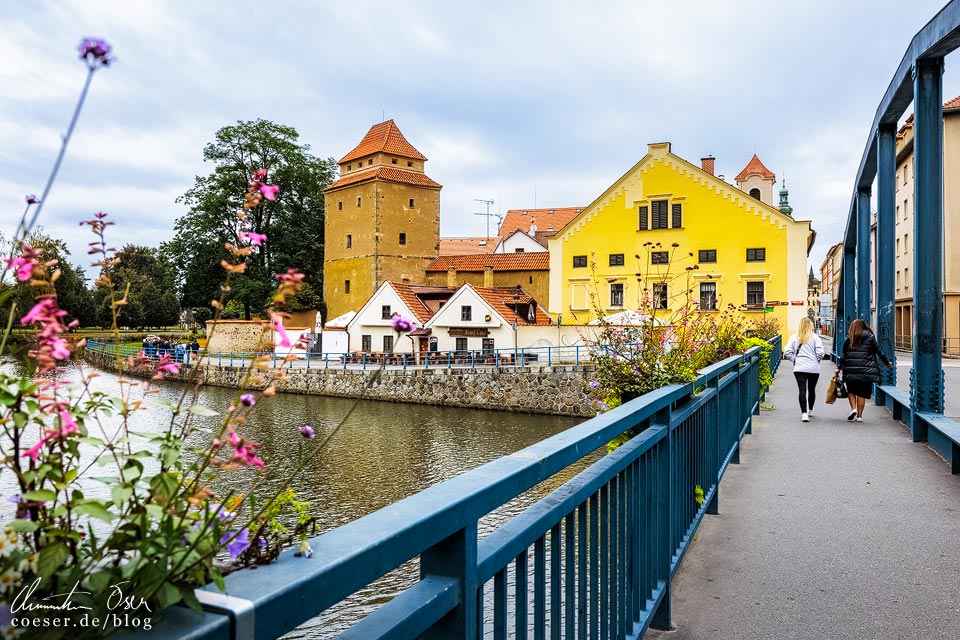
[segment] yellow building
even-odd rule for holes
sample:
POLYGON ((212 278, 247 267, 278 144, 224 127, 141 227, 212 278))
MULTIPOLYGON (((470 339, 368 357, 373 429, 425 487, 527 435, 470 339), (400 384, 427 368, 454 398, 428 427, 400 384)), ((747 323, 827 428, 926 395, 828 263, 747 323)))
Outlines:
POLYGON ((754 191, 753 196, 713 175, 714 158, 703 158, 703 167, 696 166, 671 153, 669 143, 649 144, 647 155, 550 239, 550 312, 586 321, 628 309, 641 307, 641 297, 649 296, 654 306, 667 312, 680 308, 690 296, 705 311, 712 312, 732 303, 752 318, 772 313, 781 323, 783 335, 791 334, 806 311, 807 283, 807 256, 815 236, 808 221, 798 221, 771 205, 774 176, 754 157, 737 179, 754 191))
POLYGON ((325 213, 324 299, 329 319, 360 309, 383 282, 388 281, 418 285, 426 284, 424 268, 439 254, 440 185, 426 175, 424 167, 427 158, 408 142, 392 119, 373 126, 357 147, 339 161, 340 178, 325 191, 325 213))

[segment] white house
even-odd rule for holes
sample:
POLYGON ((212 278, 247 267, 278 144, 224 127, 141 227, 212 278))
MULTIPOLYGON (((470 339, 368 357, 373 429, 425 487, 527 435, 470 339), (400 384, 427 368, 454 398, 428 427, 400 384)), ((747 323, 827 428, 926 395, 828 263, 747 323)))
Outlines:
MULTIPOLYGON (((518 229, 502 240, 497 247, 494 253, 520 253, 543 252, 547 250, 545 246, 539 242, 535 235, 518 229)), ((531 231, 536 234, 535 227, 531 231)))
POLYGON ((392 326, 393 317, 397 314, 409 320, 413 320, 419 329, 426 323, 448 298, 454 295, 455 290, 439 287, 417 286, 387 281, 381 285, 347 325, 348 345, 350 351, 394 353, 410 353, 416 351, 427 351, 428 345, 426 337, 420 330, 399 338, 392 326))
POLYGON ((429 332, 428 341, 430 351, 481 351, 492 352, 496 349, 510 349, 516 347, 524 347, 523 333, 526 328, 555 326, 549 315, 523 289, 502 287, 482 288, 463 284, 424 325, 423 332, 429 332))

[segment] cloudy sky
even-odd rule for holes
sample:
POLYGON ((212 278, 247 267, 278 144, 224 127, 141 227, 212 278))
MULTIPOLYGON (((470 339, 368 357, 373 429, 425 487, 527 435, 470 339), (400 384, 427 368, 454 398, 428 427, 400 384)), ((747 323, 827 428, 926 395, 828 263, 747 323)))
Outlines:
MULTIPOLYGON (((913 34, 944 5, 944 0, 773 0, 586 2, 293 2, 117 0, 28 2, 2 0, 5 33, 0 45, 0 207, 3 230, 10 234, 23 208, 23 194, 41 192, 85 75, 74 49, 82 36, 104 37, 113 45, 117 64, 96 74, 83 117, 40 222, 50 234, 67 239, 74 262, 86 264, 86 237, 77 222, 102 209, 116 221, 113 242, 156 245, 170 236, 173 222, 185 209, 174 200, 211 168, 202 162, 202 149, 220 126, 261 117, 295 127, 318 156, 342 158, 375 122, 392 117, 413 145, 428 156, 427 173, 442 184, 442 235, 483 235, 485 224, 477 198, 494 199, 493 209, 587 205, 644 154, 648 142, 671 141, 675 152, 696 164, 702 155, 715 154, 718 172, 732 179, 755 152, 779 178, 785 174, 796 219, 811 219, 819 237, 809 260, 818 269, 827 248, 840 239, 856 171, 875 109, 913 34)), ((945 100, 960 93, 960 74, 952 74, 950 57, 944 83, 945 100)))

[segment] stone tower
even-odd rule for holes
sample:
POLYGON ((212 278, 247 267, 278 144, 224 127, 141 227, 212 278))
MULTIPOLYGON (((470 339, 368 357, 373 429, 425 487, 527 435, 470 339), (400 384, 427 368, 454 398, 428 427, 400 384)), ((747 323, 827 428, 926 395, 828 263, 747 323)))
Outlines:
POLYGON ((425 174, 424 165, 427 158, 409 143, 392 120, 373 125, 359 145, 339 160, 340 178, 325 191, 325 211, 324 301, 327 307, 327 319, 333 319, 349 311, 358 311, 380 285, 387 280, 412 284, 425 284, 425 267, 439 255, 439 202, 441 186, 425 174))
MULTIPOLYGON (((779 192, 780 200, 779 210, 786 215, 792 217, 793 208, 789 205, 788 196, 789 193, 785 185, 785 177, 782 182, 782 187, 779 192)), ((811 268, 811 278, 812 276, 812 266, 811 268)))
POLYGON ((770 206, 774 206, 773 199, 773 189, 776 181, 775 174, 765 167, 755 153, 746 166, 736 177, 737 187, 741 190, 770 206))

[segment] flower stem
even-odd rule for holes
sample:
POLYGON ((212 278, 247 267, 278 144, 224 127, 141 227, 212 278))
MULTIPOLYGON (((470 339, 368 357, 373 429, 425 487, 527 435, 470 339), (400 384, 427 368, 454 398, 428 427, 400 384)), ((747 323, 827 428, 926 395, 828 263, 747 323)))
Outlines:
POLYGON ((35 224, 44 205, 55 180, 77 122, 90 86, 96 67, 90 65, 85 82, 67 130, 64 136, 60 150, 39 202, 29 222, 25 224, 27 211, 25 211, 17 235, 24 239, 35 224))

